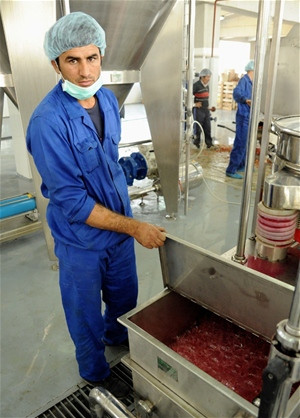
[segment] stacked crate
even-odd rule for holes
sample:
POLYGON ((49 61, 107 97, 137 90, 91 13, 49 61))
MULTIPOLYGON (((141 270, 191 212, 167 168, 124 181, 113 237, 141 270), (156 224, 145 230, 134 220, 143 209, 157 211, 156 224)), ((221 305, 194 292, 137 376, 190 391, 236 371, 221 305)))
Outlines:
POLYGON ((218 101, 217 101, 219 109, 230 110, 236 110, 237 105, 233 98, 233 91, 237 84, 239 80, 239 76, 234 69, 231 69, 227 72, 222 73, 220 77, 220 81, 218 85, 218 101))
POLYGON ((223 93, 223 82, 219 82, 218 85, 217 102, 217 109, 222 109, 223 93))
POLYGON ((230 81, 226 82, 222 82, 222 97, 221 108, 224 110, 235 110, 236 108, 236 103, 234 99, 233 98, 233 91, 237 84, 237 81, 230 81))

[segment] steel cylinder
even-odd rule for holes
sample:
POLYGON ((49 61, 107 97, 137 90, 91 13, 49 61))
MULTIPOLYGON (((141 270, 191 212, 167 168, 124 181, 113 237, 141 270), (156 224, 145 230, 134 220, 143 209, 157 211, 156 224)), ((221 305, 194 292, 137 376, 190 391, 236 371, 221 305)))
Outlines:
POLYGON ((257 253, 259 257, 268 259, 270 261, 279 261, 285 259, 287 252, 287 250, 294 241, 294 237, 297 224, 298 214, 297 210, 276 210, 268 208, 261 202, 258 205, 258 212, 256 228, 256 244, 257 253))

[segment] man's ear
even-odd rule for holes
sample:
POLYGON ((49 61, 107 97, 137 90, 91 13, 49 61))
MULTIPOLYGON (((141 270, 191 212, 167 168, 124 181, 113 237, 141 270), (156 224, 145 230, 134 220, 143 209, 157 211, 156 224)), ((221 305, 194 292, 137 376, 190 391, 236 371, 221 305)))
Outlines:
POLYGON ((51 63, 53 67, 57 74, 60 74, 60 70, 56 61, 57 60, 51 60, 51 63))

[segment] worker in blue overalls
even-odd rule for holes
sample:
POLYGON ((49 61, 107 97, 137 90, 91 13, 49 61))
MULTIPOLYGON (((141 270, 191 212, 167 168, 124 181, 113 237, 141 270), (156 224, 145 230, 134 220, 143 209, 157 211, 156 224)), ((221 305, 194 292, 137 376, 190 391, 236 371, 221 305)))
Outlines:
POLYGON ((236 114, 236 133, 233 148, 230 154, 230 160, 226 172, 226 176, 237 179, 243 179, 241 172, 244 172, 247 147, 247 143, 249 123, 252 91, 252 84, 254 72, 254 61, 252 60, 246 65, 245 69, 246 73, 239 81, 233 92, 233 98, 238 104, 238 108, 236 114))
POLYGON ((61 80, 47 95, 34 111, 27 130, 27 145, 42 178, 41 192, 48 199, 47 220, 55 240, 55 252, 59 260, 60 289, 68 328, 76 349, 76 357, 81 377, 93 385, 101 385, 119 398, 127 396, 129 389, 124 383, 113 377, 104 354, 105 345, 117 345, 128 342, 127 329, 117 322, 117 318, 135 307, 137 302, 138 285, 134 249, 134 239, 147 248, 156 248, 163 245, 166 237, 164 228, 133 219, 125 176, 118 162, 118 144, 120 140, 120 118, 117 100, 113 93, 102 86, 101 67, 106 45, 104 31, 95 19, 81 12, 73 12, 59 19, 46 34, 44 44, 45 51, 55 71, 61 76, 61 80), (102 301, 105 305, 105 312, 101 313, 102 301))

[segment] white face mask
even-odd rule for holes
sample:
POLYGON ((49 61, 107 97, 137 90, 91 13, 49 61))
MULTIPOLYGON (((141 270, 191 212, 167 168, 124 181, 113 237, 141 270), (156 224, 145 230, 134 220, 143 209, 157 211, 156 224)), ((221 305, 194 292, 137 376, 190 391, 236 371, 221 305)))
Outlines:
POLYGON ((62 90, 78 100, 83 100, 87 99, 91 97, 102 87, 103 83, 103 81, 101 76, 101 74, 95 83, 94 83, 90 86, 86 87, 82 87, 74 84, 67 80, 63 80, 62 85, 62 90))

